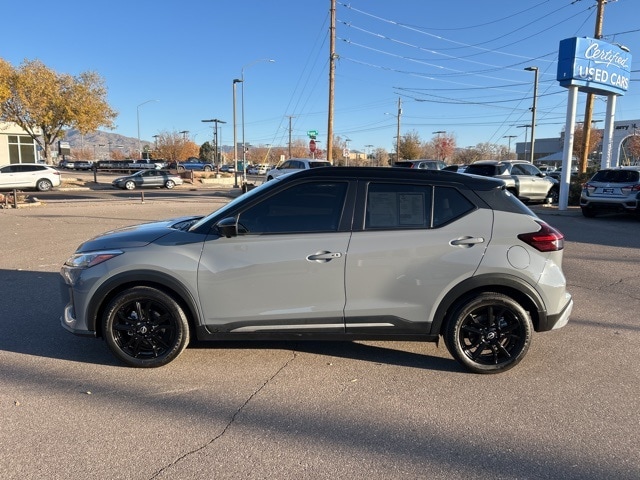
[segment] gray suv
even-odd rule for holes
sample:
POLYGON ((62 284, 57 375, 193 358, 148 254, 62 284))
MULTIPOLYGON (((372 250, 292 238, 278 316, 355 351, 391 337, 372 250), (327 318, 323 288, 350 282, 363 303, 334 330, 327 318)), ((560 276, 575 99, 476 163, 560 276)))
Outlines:
POLYGON ((581 192, 580 203, 582 212, 585 217, 593 217, 600 212, 617 212, 640 213, 640 165, 606 169, 596 172, 590 180, 584 184, 581 192))
POLYGON ((75 334, 103 337, 115 356, 130 367, 159 367, 177 358, 192 338, 203 340, 291 339, 298 340, 416 340, 437 342, 441 336, 451 355, 473 373, 495 373, 509 369, 522 360, 531 344, 533 333, 560 328, 568 322, 573 303, 562 272, 563 235, 535 215, 506 190, 502 181, 443 171, 412 171, 401 168, 326 167, 308 169, 270 181, 249 191, 208 216, 173 219, 113 231, 83 243, 61 268, 64 306, 61 325, 75 334))
POLYGON ((511 160, 486 160, 475 162, 465 168, 464 173, 499 178, 505 182, 508 190, 524 202, 544 202, 557 203, 559 198, 559 190, 558 181, 548 176, 531 163, 525 161, 511 160))

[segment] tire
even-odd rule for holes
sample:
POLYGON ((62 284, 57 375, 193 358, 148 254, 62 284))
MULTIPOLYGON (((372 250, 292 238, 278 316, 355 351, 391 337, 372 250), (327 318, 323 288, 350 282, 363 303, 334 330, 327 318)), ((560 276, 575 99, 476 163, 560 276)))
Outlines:
POLYGON ((480 294, 467 300, 457 307, 449 319, 445 331, 445 344, 452 356, 462 365, 471 372, 485 374, 500 373, 517 365, 525 357, 531 342, 533 327, 529 315, 520 304, 506 295, 491 292, 480 294))
POLYGON ((130 180, 128 181, 126 181, 124 185, 124 188, 128 190, 132 190, 135 189, 136 186, 134 181, 130 180))
POLYGON ((189 328, 187 319, 182 309, 175 300, 168 295, 154 288, 148 287, 133 287, 120 293, 109 302, 102 319, 102 333, 109 348, 116 357, 129 366, 143 368, 153 368, 165 365, 180 355, 189 342, 189 328))
POLYGON ((177 167, 177 171, 180 172, 184 172, 186 170, 184 166, 182 166, 178 165, 177 167))
POLYGON ((167 180, 165 183, 165 187, 168 189, 173 189, 175 186, 175 182, 172 180, 167 180))
POLYGON ((212 171, 212 167, 208 165, 205 165, 203 168, 204 171, 208 172, 212 171))
POLYGON ((43 192, 51 190, 53 186, 51 181, 47 179, 39 179, 36 184, 36 186, 37 190, 43 192))
POLYGON ((594 209, 590 207, 584 206, 582 206, 581 209, 583 216, 588 218, 592 218, 596 216, 596 213, 594 209))
POLYGON ((552 204, 558 204, 559 202, 559 191, 558 189, 554 187, 549 190, 547 198, 550 202, 552 204))

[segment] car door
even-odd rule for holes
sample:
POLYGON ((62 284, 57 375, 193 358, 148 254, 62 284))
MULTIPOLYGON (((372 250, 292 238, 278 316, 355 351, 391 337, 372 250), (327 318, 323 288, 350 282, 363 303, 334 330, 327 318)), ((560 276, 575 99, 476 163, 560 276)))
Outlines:
MULTIPOLYGON (((479 208, 457 189, 449 187, 422 185, 371 183, 367 189, 362 230, 355 226, 348 250, 346 269, 346 281, 347 301, 345 309, 346 332, 357 333, 385 332, 390 333, 427 333, 438 303, 452 286, 472 276, 478 267, 491 237, 493 214, 491 210, 479 208)), ((358 199, 364 194, 359 192, 358 199)))
POLYGON ((532 200, 544 200, 548 193, 550 186, 550 182, 541 175, 539 171, 535 166, 528 164, 514 164, 511 170, 511 174, 517 181, 519 185, 519 196, 532 200))
POLYGON ((204 243, 198 274, 198 289, 204 320, 208 328, 214 332, 250 333, 259 331, 282 332, 344 332, 343 312, 345 301, 344 279, 345 257, 351 232, 340 230, 348 181, 306 181, 291 186, 236 214, 239 235, 229 238, 211 235, 204 243))

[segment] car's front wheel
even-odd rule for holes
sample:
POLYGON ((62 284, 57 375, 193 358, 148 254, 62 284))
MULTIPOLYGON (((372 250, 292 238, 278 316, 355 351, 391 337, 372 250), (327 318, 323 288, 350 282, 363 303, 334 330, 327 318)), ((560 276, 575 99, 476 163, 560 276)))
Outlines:
POLYGON ((129 180, 124 184, 124 188, 128 190, 132 190, 135 189, 135 182, 131 180, 129 180))
POLYGON ((43 192, 51 190, 53 186, 51 181, 47 179, 39 179, 36 185, 37 190, 43 192))
POLYGON ((209 165, 205 165, 203 168, 204 171, 208 172, 212 171, 212 167, 209 165))
POLYGON ((553 204, 557 204, 559 201, 559 189, 555 187, 554 187, 550 189, 550 190, 547 197, 548 201, 553 204))
POLYGON ((165 187, 168 189, 173 189, 175 186, 175 182, 172 180, 167 180, 165 183, 165 187))
POLYGON ((102 331, 107 344, 115 356, 129 366, 148 368, 163 366, 176 358, 186 347, 189 341, 189 328, 187 318, 179 304, 167 294, 151 287, 133 287, 120 293, 109 302, 102 319, 102 331))
POLYGON ((480 294, 465 301, 457 307, 449 319, 444 333, 446 346, 453 357, 466 368, 475 373, 500 373, 513 367, 523 359, 530 345, 533 329, 529 315, 520 304, 508 296, 498 293, 489 292, 480 294))

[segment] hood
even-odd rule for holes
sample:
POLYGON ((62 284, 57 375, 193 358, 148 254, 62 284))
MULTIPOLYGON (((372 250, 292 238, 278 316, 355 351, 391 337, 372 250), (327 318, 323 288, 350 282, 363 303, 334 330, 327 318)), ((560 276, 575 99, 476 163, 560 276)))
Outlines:
POLYGON ((78 246, 77 253, 109 249, 121 249, 139 247, 145 246, 178 229, 182 230, 181 225, 190 225, 201 216, 190 216, 126 227, 107 232, 91 239, 78 246))

